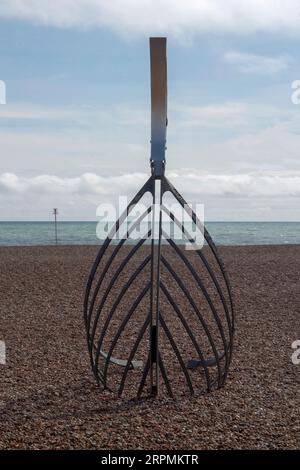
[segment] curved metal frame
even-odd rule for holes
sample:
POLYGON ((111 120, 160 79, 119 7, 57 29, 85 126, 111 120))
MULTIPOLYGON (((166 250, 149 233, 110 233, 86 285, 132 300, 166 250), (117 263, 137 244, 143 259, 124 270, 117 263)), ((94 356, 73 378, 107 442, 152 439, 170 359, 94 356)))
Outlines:
MULTIPOLYGON (((174 393, 161 355, 159 338, 161 329, 167 338, 180 366, 191 394, 195 392, 190 374, 192 369, 203 370, 208 392, 215 387, 221 387, 225 382, 231 360, 232 352, 234 324, 232 295, 229 281, 221 258, 209 234, 192 210, 189 213, 191 219, 203 233, 207 246, 217 263, 226 287, 226 294, 222 289, 218 280, 203 250, 196 250, 195 254, 201 261, 224 309, 226 325, 223 324, 216 307, 200 276, 181 248, 163 230, 160 217, 160 234, 158 243, 151 242, 151 253, 146 256, 125 283, 114 302, 105 321, 101 331, 96 339, 96 332, 103 307, 112 287, 125 267, 152 234, 153 226, 143 238, 133 245, 112 275, 107 287, 101 292, 101 287, 106 274, 127 239, 123 238, 114 246, 111 242, 134 207, 148 191, 155 201, 155 183, 156 179, 153 174, 134 198, 114 226, 100 249, 91 271, 87 285, 84 306, 84 315, 91 363, 93 371, 98 383, 104 388, 108 388, 107 381, 110 363, 124 368, 118 392, 120 396, 123 392, 129 370, 141 369, 141 378, 136 395, 139 399, 143 393, 147 377, 151 376, 150 396, 157 395, 159 391, 159 373, 161 375, 169 395, 173 397, 174 393), (199 288, 211 312, 221 338, 223 347, 221 352, 216 346, 214 337, 199 307, 194 300, 189 288, 175 271, 170 263, 160 252, 160 245, 163 237, 186 267, 199 288), (147 265, 150 265, 151 278, 132 303, 111 341, 109 351, 103 351, 103 341, 117 308, 125 294, 147 265), (203 332, 206 336, 213 352, 213 357, 206 357, 189 324, 160 275, 162 266, 176 285, 197 317, 203 332), (189 337, 198 355, 198 359, 192 358, 186 364, 161 311, 159 299, 160 293, 164 296, 189 337), (131 350, 126 359, 115 358, 113 353, 121 335, 142 300, 149 295, 149 309, 131 350), (148 329, 150 334, 148 359, 144 362, 134 357, 148 329), (114 248, 107 261, 103 263, 103 258, 110 246, 114 248), (212 380, 210 369, 215 367, 217 371, 217 378, 212 380), (99 363, 100 355, 104 360, 104 367, 100 370, 99 363), (96 299, 100 300, 96 308, 96 299)), ((185 201, 163 174, 160 178, 161 186, 161 212, 165 212, 176 225, 181 228, 183 235, 187 241, 192 238, 186 229, 162 203, 163 195, 169 191, 185 210, 189 210, 185 201)), ((127 236, 153 211, 153 206, 149 206, 147 210, 130 226, 127 236)))

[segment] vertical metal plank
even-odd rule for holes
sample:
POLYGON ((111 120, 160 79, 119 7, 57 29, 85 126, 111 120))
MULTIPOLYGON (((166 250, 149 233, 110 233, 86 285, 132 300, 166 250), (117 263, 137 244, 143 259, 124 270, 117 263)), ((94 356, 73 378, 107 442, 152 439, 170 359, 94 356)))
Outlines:
POLYGON ((162 165, 165 160, 166 132, 167 120, 167 70, 166 47, 166 38, 151 37, 150 40, 150 56, 151 78, 151 162, 153 163, 155 175, 160 176, 162 169, 162 165))

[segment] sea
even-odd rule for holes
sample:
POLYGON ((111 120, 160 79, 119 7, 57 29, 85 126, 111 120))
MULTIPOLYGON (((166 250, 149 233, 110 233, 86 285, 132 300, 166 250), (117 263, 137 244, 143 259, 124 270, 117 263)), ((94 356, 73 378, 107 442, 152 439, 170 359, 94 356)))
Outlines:
MULTIPOLYGON (((217 245, 283 245, 300 244, 300 222, 207 222, 206 227, 217 245)), ((0 246, 56 245, 55 228, 53 222, 0 222, 0 246)), ((104 223, 99 230, 99 222, 67 222, 59 221, 57 225, 57 243, 60 245, 98 245, 102 243, 107 229, 104 223), (100 237, 96 235, 100 232, 100 237)))

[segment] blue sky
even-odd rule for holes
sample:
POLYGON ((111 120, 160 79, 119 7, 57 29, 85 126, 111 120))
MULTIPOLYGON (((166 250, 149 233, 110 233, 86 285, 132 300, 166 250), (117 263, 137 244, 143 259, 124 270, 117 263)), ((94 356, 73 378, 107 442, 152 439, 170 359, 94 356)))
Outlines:
POLYGON ((214 1, 215 9, 207 10, 205 2, 188 1, 176 11, 176 2, 153 2, 154 6, 163 5, 162 17, 158 18, 149 2, 123 1, 106 2, 93 0, 54 1, 50 8, 47 1, 0 2, 0 79, 6 82, 7 104, 0 107, 0 220, 48 220, 52 207, 58 206, 64 220, 93 220, 99 202, 115 200, 117 194, 133 194, 149 173, 150 97, 148 36, 160 34, 168 36, 168 87, 169 117, 167 163, 170 178, 189 200, 205 203, 205 215, 208 220, 300 220, 299 202, 300 190, 300 107, 291 102, 291 83, 300 78, 299 56, 300 6, 294 1, 287 2, 284 10, 277 1, 267 0, 261 10, 255 11, 254 2, 227 2, 214 1), (140 16, 143 2, 147 14, 140 16), (283 11, 274 12, 274 4, 283 11))

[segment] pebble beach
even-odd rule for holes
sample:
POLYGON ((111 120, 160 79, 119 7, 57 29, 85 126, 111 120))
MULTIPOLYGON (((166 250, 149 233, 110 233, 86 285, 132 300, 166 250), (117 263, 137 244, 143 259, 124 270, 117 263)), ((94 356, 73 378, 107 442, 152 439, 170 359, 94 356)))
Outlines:
POLYGON ((138 403, 118 398, 109 392, 99 390, 90 369, 82 311, 84 291, 89 270, 97 252, 97 246, 0 247, 0 282, 1 288, 0 319, 0 339, 6 343, 6 364, 0 364, 0 449, 296 449, 300 447, 300 366, 292 362, 292 343, 300 338, 300 295, 299 291, 300 245, 285 246, 229 246, 219 248, 232 282, 236 316, 236 326, 233 357, 228 377, 224 387, 211 393, 194 397, 184 396, 176 400, 165 398, 143 401, 138 403))

